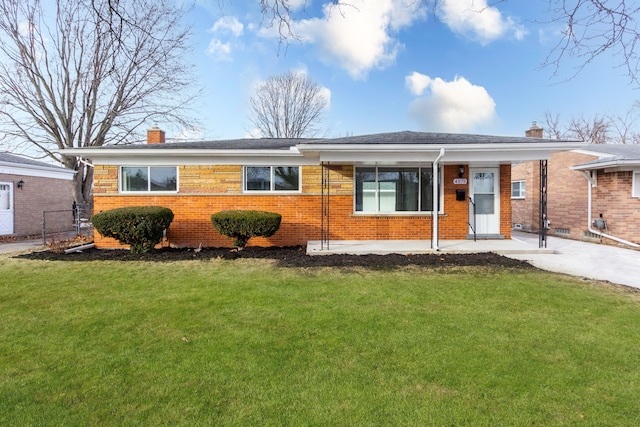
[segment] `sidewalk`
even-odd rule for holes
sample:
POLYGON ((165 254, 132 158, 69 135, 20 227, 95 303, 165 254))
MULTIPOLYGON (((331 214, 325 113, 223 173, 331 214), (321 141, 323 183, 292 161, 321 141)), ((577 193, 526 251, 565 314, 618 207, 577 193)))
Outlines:
POLYGON ((21 240, 13 242, 0 242, 0 254, 14 253, 39 249, 44 248, 41 237, 38 239, 31 239, 21 240))
MULTIPOLYGON (((573 240, 549 236, 547 240, 547 248, 552 249, 555 253, 551 254, 530 253, 526 254, 504 254, 509 257, 527 261, 534 266, 544 270, 604 281, 636 288, 640 288, 640 251, 621 247, 573 240)), ((538 235, 520 232, 512 232, 512 239, 521 241, 533 246, 538 247, 538 235)))

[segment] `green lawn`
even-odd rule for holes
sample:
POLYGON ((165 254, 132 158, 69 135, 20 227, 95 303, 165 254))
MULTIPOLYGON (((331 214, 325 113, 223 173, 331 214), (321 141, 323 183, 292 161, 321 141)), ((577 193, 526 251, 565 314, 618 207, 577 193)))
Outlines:
POLYGON ((640 425, 640 294, 543 272, 479 268, 422 269, 413 267, 395 271, 280 268, 265 260, 153 262, 59 262, 0 258, 0 425, 178 425, 341 426, 382 425, 397 426, 458 425, 640 425))

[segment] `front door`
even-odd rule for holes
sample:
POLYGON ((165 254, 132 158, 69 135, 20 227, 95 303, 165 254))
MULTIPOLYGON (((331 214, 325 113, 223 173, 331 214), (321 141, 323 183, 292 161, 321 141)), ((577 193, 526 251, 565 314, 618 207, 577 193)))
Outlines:
MULTIPOLYGON (((475 230, 478 235, 496 235, 500 234, 500 213, 499 168, 475 168, 470 170, 471 181, 470 184, 470 195, 471 199, 475 205, 475 230)), ((470 209, 473 209, 473 204, 470 204, 470 209)), ((470 215, 472 225, 474 220, 470 215)), ((469 233, 473 233, 472 229, 469 233)))
POLYGON ((13 234, 14 230, 13 226, 14 222, 13 191, 13 182, 0 182, 0 235, 6 235, 13 234))

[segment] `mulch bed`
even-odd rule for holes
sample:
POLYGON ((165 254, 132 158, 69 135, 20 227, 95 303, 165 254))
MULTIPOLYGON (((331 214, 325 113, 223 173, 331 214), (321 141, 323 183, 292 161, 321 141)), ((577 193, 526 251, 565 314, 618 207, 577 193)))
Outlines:
POLYGON ((223 259, 227 260, 242 259, 267 259, 277 261, 279 266, 288 267, 363 267, 375 269, 389 269, 406 266, 442 267, 447 266, 489 266, 525 269, 536 269, 527 262, 510 258, 492 253, 458 254, 426 254, 404 255, 399 254, 379 255, 350 255, 344 254, 306 256, 305 247, 247 247, 242 251, 226 248, 204 248, 200 250, 188 249, 162 248, 143 254, 133 254, 129 250, 115 249, 89 249, 69 254, 57 253, 49 250, 33 252, 15 256, 19 258, 60 261, 93 261, 98 260, 121 261, 137 261, 166 262, 170 261, 223 259))

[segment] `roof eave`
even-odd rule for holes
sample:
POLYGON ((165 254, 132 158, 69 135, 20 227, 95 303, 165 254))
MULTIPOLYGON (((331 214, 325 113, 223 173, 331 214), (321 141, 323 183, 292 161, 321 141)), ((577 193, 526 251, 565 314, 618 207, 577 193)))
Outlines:
POLYGON ((76 171, 65 168, 53 166, 49 167, 24 163, 17 163, 0 161, 0 173, 16 175, 22 175, 40 177, 55 178, 68 180, 72 179, 76 173, 76 171))
POLYGON ((592 162, 576 165, 571 167, 570 169, 578 171, 585 171, 607 169, 611 169, 616 168, 620 170, 623 168, 629 170, 633 168, 640 168, 640 159, 617 159, 609 161, 592 162))

